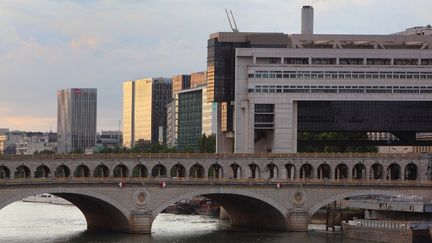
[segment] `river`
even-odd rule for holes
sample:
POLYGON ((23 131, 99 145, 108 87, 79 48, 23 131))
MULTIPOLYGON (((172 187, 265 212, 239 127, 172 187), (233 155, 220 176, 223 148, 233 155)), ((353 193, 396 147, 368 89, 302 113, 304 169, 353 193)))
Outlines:
POLYGON ((154 222, 151 235, 133 235, 121 233, 105 232, 95 232, 87 231, 85 219, 82 213, 74 206, 39 203, 15 202, 0 210, 0 242, 16 243, 21 242, 86 242, 97 243, 108 242, 117 243, 144 242, 167 243, 217 243, 221 242, 226 243, 234 242, 239 243, 284 243, 288 242, 299 243, 311 242, 316 243, 364 243, 364 241, 350 240, 344 239, 341 233, 328 233, 316 231, 301 233, 270 231, 259 231, 251 229, 232 229, 228 222, 205 216, 192 215, 194 216, 166 214, 160 214, 154 222))

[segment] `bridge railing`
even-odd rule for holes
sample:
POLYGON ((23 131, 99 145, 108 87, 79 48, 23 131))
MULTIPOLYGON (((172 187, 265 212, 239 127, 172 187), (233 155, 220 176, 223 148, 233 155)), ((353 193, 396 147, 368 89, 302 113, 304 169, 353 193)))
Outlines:
POLYGON ((115 153, 111 154, 63 154, 41 155, 0 155, 0 159, 5 160, 37 160, 46 159, 50 160, 73 159, 123 159, 128 158, 132 159, 147 158, 173 158, 177 159, 186 158, 203 159, 207 158, 222 159, 251 158, 284 158, 288 159, 303 158, 419 158, 426 155, 425 153, 120 153, 115 153))
POLYGON ((0 184, 36 184, 67 183, 121 183, 161 183, 161 182, 177 184, 181 184, 185 183, 190 184, 231 184, 254 185, 271 185, 290 186, 317 185, 333 185, 378 186, 389 186, 391 187, 406 186, 414 187, 419 186, 432 186, 432 181, 428 180, 379 180, 357 179, 275 179, 241 178, 197 178, 185 177, 181 178, 171 177, 102 177, 50 177, 48 178, 14 178, 0 179, 0 184))

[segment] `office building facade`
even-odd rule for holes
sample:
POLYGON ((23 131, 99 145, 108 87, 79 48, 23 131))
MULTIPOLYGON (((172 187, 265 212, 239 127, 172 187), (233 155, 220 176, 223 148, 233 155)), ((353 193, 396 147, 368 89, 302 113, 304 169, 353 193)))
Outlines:
MULTIPOLYGON (((417 32, 413 30, 391 35, 325 35, 313 34, 313 20, 305 18, 304 30, 308 33, 287 35, 279 33, 216 33, 211 35, 209 40, 208 75, 209 88, 212 92, 208 99, 218 103, 217 151, 246 153, 261 152, 297 152, 297 132, 390 132, 406 145, 417 145, 423 143, 416 140, 416 132, 432 132, 432 36, 428 35, 428 26, 417 32)), ((314 16, 310 8, 305 8, 308 13, 304 16, 314 16)))
POLYGON ((187 77, 187 79, 183 78, 183 80, 188 80, 188 85, 176 86, 182 88, 173 88, 173 98, 167 106, 167 113, 168 117, 167 122, 167 139, 169 147, 175 147, 181 151, 198 151, 199 149, 198 141, 204 133, 207 137, 215 133, 213 129, 214 120, 213 115, 213 103, 208 101, 207 77, 206 72, 196 72, 189 75, 177 75, 173 77, 174 81, 178 77, 187 77))
POLYGON ((57 90, 58 105, 57 120, 57 153, 83 152, 87 149, 92 149, 95 147, 96 137, 97 107, 97 90, 92 88, 71 88, 70 89, 57 90))
POLYGON ((123 83, 123 146, 128 147, 133 147, 137 141, 142 141, 146 143, 166 143, 166 123, 167 115, 166 106, 170 101, 172 94, 172 83, 171 79, 165 78, 149 78, 133 81, 127 81, 123 83))

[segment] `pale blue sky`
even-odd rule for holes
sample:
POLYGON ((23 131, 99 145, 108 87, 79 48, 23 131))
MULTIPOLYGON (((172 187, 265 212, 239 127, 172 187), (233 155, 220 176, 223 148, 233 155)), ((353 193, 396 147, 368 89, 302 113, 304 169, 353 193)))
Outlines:
POLYGON ((240 31, 299 33, 300 29, 300 10, 302 5, 313 5, 315 10, 315 33, 352 34, 386 34, 396 32, 412 26, 432 24, 432 1, 426 0, 238 0, 129 0, 123 1, 103 0, 62 0, 41 1, 31 0, 0 0, 0 127, 23 130, 40 131, 56 130, 56 116, 57 108, 56 89, 75 87, 92 87, 98 89, 98 130, 117 129, 121 114, 121 83, 126 80, 161 76, 170 77, 176 74, 202 71, 206 69, 207 39, 210 33, 229 30, 229 25, 225 15, 224 8, 233 9, 240 31))

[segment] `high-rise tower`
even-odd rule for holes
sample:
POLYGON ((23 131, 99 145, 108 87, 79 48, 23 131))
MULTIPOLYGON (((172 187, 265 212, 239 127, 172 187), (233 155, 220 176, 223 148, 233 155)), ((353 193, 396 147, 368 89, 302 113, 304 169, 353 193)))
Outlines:
POLYGON ((166 106, 169 102, 171 98, 172 83, 170 78, 148 78, 134 81, 127 81, 123 83, 123 145, 126 147, 134 147, 136 141, 140 140, 144 142, 155 143, 166 143, 166 106))
POLYGON ((57 124, 58 137, 57 141, 58 143, 57 152, 62 153, 78 152, 79 151, 84 152, 86 149, 95 147, 96 128, 97 110, 97 90, 92 88, 73 88, 69 89, 57 90, 58 105, 57 124))

